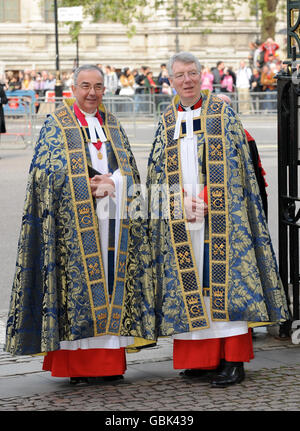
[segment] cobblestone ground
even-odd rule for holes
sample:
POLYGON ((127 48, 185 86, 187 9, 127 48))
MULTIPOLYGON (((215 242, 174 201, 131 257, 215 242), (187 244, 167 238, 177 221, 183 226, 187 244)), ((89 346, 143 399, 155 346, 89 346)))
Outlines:
POLYGON ((247 372, 246 380, 241 384, 226 388, 210 388, 209 384, 198 379, 185 379, 179 376, 174 378, 140 380, 134 383, 126 383, 126 378, 120 383, 104 383, 97 385, 81 386, 42 395, 35 395, 28 397, 19 397, 0 399, 0 411, 97 411, 111 412, 124 411, 175 411, 254 411, 293 411, 300 410, 300 365, 292 367, 283 367, 272 369, 263 369, 259 371, 247 372))
MULTIPOLYGON (((140 377, 135 380, 128 378, 118 382, 111 383, 107 382, 85 386, 60 386, 58 390, 52 390, 46 393, 37 393, 29 396, 20 395, 11 397, 0 395, 0 411, 61 411, 92 411, 110 415, 119 412, 150 412, 175 412, 242 411, 300 411, 300 360, 295 362, 271 368, 262 368, 258 370, 247 370, 245 380, 240 384, 226 388, 211 388, 208 382, 198 378, 190 379, 183 378, 178 374, 161 378, 155 376, 144 378, 140 377)), ((40 356, 28 356, 14 357, 3 351, 3 340, 0 340, 0 385, 6 384, 5 377, 17 378, 23 374, 40 373, 42 360, 40 356)), ((256 339, 255 346, 255 351, 272 351, 276 360, 276 352, 282 351, 281 357, 289 357, 290 349, 298 351, 299 347, 287 342, 279 343, 271 336, 268 342, 259 343, 256 339)), ((165 356, 162 361, 172 359, 165 356)))

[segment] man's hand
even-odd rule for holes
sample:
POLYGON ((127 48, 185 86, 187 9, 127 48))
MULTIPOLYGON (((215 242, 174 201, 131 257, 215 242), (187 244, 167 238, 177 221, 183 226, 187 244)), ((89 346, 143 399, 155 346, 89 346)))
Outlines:
POLYGON ((102 198, 108 196, 114 197, 115 187, 114 180, 110 179, 111 173, 107 174, 99 175, 95 175, 90 181, 91 189, 93 197, 98 198, 102 198))
POLYGON ((197 222, 200 223, 203 221, 208 212, 208 207, 206 203, 201 198, 197 197, 187 196, 185 193, 184 198, 184 206, 187 219, 188 222, 193 223, 197 222))

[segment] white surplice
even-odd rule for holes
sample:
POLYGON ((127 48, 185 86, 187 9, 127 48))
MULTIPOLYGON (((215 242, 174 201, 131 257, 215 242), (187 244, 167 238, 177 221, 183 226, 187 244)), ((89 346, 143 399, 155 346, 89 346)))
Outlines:
MULTIPOLYGON (((89 132, 91 140, 88 145, 91 159, 92 167, 102 174, 109 174, 106 146, 105 142, 107 140, 103 130, 98 120, 93 114, 84 113, 89 127, 89 132), (92 142, 97 142, 96 132, 96 131, 102 143, 101 149, 102 159, 97 158, 98 151, 92 142)), ((118 349, 134 343, 134 337, 109 335, 102 335, 104 336, 91 337, 73 341, 60 341, 60 348, 66 350, 89 349, 101 348, 112 349, 118 349)), ((97 199, 97 206, 96 210, 98 219, 100 242, 104 270, 107 286, 108 284, 108 255, 109 233, 109 214, 108 207, 109 197, 97 199)), ((120 220, 122 215, 123 193, 123 178, 119 169, 117 169, 110 178, 114 181, 115 187, 115 200, 116 204, 115 223, 115 264, 117 256, 120 228, 120 220)))
MULTIPOLYGON (((197 196, 200 192, 202 187, 199 183, 199 169, 197 139, 197 135, 191 133, 193 122, 193 117, 199 117, 202 108, 192 110, 186 107, 187 111, 178 111, 179 117, 175 129, 174 138, 179 136, 178 132, 180 129, 180 121, 186 120, 187 135, 180 139, 181 164, 183 187, 187 195, 197 196)), ((209 328, 174 335, 173 337, 177 339, 190 340, 195 340, 228 337, 248 333, 248 327, 247 322, 242 321, 226 322, 215 322, 211 320, 210 301, 210 297, 204 297, 204 301, 209 321, 209 328)), ((202 285, 203 275, 204 242, 205 220, 201 223, 188 223, 195 260, 196 261, 201 287, 202 285)))

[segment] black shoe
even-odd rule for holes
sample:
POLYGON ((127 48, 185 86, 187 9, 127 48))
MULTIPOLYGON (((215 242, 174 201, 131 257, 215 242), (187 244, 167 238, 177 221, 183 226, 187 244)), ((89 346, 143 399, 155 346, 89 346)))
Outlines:
POLYGON ((88 378, 84 377, 71 377, 70 380, 70 384, 73 385, 84 384, 88 384, 88 378))
POLYGON ((220 373, 224 368, 226 363, 225 359, 221 359, 219 364, 216 370, 217 373, 220 373))
POLYGON ((111 376, 104 376, 101 378, 105 381, 115 381, 119 380, 124 379, 124 376, 122 375, 113 375, 111 376))
POLYGON ((212 379, 211 384, 212 387, 221 387, 223 388, 234 384, 241 383, 245 377, 245 373, 244 369, 243 362, 229 362, 225 361, 225 364, 222 370, 212 379))
POLYGON ((212 376, 212 374, 217 370, 213 369, 207 369, 209 370, 203 369, 187 369, 181 372, 180 371, 180 376, 187 378, 208 378, 212 376))

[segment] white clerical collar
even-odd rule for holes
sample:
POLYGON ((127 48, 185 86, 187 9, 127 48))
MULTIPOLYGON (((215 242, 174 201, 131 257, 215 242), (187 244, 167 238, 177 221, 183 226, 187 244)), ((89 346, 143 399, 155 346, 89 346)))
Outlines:
POLYGON ((174 140, 179 138, 180 134, 181 123, 182 121, 186 121, 186 137, 189 138, 193 138, 194 133, 193 126, 193 118, 199 116, 201 112, 201 107, 198 108, 194 110, 190 107, 185 107, 185 111, 178 111, 177 114, 177 118, 174 132, 174 136, 173 138, 174 140))
POLYGON ((92 113, 88 113, 79 108, 79 109, 85 117, 95 117, 96 113, 97 113, 97 109, 92 113))
POLYGON ((188 106, 181 105, 184 110, 184 111, 188 111, 192 110, 192 106, 194 105, 188 106))
POLYGON ((107 141, 107 139, 104 132, 102 127, 97 117, 95 116, 97 112, 97 108, 93 113, 88 113, 79 108, 83 115, 84 115, 87 122, 90 136, 90 139, 91 143, 96 143, 100 140, 102 143, 107 141), (98 133, 98 137, 97 139, 97 135, 98 133))
POLYGON ((198 101, 194 104, 190 106, 184 106, 181 104, 178 105, 177 119, 174 134, 174 139, 178 139, 180 135, 181 122, 186 120, 186 137, 189 138, 193 138, 193 118, 199 116, 201 112, 202 101, 202 97, 200 97, 198 101))
POLYGON ((178 111, 185 110, 196 110, 202 106, 202 97, 200 97, 197 102, 191 105, 184 106, 181 102, 178 106, 178 111))

